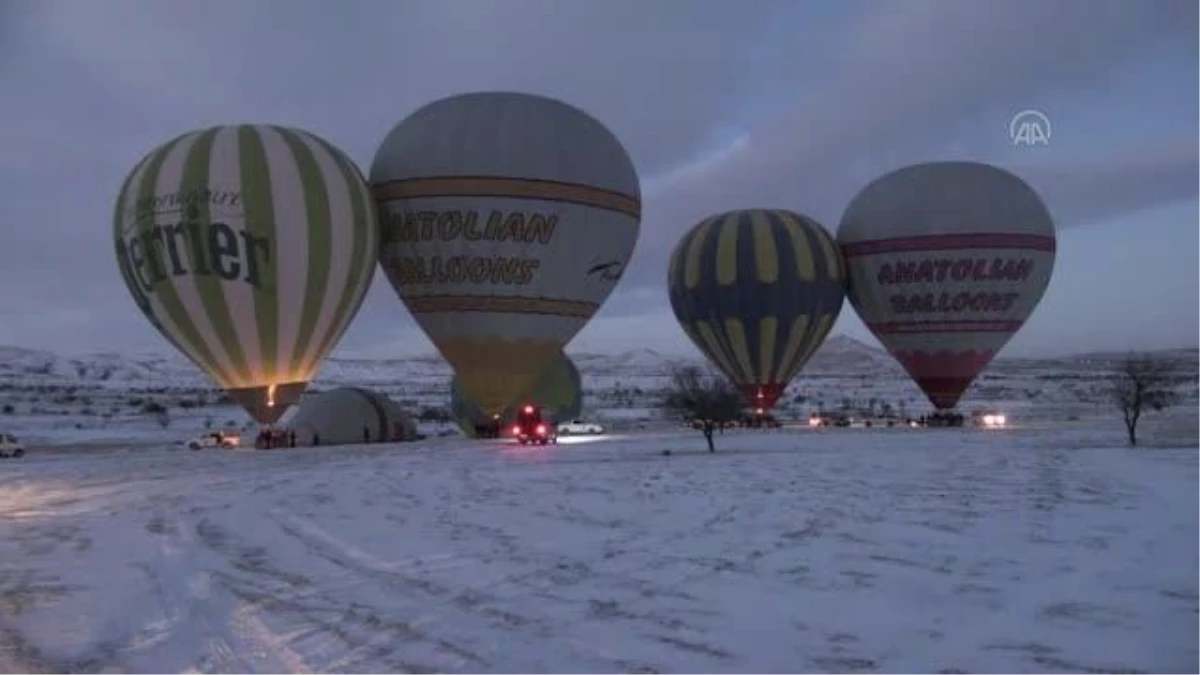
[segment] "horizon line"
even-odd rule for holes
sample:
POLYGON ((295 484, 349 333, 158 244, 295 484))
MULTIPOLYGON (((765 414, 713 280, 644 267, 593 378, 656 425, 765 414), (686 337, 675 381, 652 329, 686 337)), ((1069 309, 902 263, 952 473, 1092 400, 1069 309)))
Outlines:
MULTIPOLYGON (((153 356, 173 358, 186 361, 186 357, 168 349, 166 345, 145 350, 127 351, 104 349, 83 351, 46 349, 15 344, 0 344, 0 350, 16 350, 68 358, 79 358, 111 355, 119 357, 138 357, 153 356)), ((997 355, 994 360, 1001 361, 1062 360, 1089 357, 1144 353, 1149 354, 1183 351, 1200 351, 1200 343, 1193 345, 1184 345, 1146 349, 1097 349, 1051 355, 997 355)), ((703 360, 704 356, 699 353, 678 353, 673 350, 662 350, 651 347, 645 347, 608 351, 593 349, 574 349, 568 345, 563 351, 569 355, 610 357, 639 352, 649 352, 665 358, 679 358, 703 360)), ((376 356, 351 353, 339 354, 336 349, 325 361, 384 361, 445 359, 435 348, 421 353, 398 354, 394 356, 376 356)), ((884 355, 892 356, 885 348, 869 344, 858 338, 844 333, 831 336, 849 340, 864 348, 884 355)))

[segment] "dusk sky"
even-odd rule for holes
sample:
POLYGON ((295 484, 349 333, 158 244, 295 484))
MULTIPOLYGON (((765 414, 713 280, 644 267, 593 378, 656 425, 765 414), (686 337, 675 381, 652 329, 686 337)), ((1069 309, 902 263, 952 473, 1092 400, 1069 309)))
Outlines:
MULTIPOLYGON (((185 130, 223 123, 277 123, 310 130, 346 150, 366 172, 383 135, 417 107, 443 96, 475 90, 511 90, 549 95, 582 108, 606 124, 628 148, 643 182, 644 214, 637 253, 618 289, 570 348, 609 352, 644 346, 678 354, 693 350, 675 323, 665 294, 666 256, 682 233, 710 213, 731 208, 784 207, 813 216, 833 233, 850 198, 872 178, 909 163, 943 159, 985 160, 1016 172, 1041 193, 1058 225, 1059 249, 1053 280, 1038 310, 1003 353, 1021 355, 1196 346, 1200 316, 1198 261, 1197 3, 1193 0, 800 1, 600 0, 587 1, 329 1, 83 2, 12 0, 0 3, 0 276, 0 344, 70 352, 171 350, 140 313, 120 280, 111 239, 113 200, 127 172, 148 150, 185 130), (1012 115, 1027 108, 1043 111, 1053 124, 1046 146, 1014 147, 1007 132, 1012 115)), ((379 272, 372 289, 337 354, 400 356, 434 351, 379 272)), ((876 344, 847 305, 835 330, 876 344)))

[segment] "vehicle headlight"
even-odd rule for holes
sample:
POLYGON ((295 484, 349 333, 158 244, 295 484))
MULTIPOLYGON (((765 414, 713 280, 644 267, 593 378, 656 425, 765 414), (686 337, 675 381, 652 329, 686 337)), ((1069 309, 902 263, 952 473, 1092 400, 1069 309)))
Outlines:
POLYGON ((984 426, 989 427, 1002 427, 1006 425, 1007 420, 1005 415, 996 413, 990 413, 982 416, 981 420, 984 426))

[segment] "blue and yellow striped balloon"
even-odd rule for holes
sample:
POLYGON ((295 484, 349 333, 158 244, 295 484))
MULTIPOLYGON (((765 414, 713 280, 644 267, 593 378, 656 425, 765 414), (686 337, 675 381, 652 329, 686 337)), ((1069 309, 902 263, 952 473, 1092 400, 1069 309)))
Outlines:
POLYGON ((845 296, 845 265, 835 240, 817 221, 786 210, 737 210, 714 215, 692 228, 677 245, 670 259, 668 286, 672 308, 683 329, 710 361, 736 384, 752 406, 766 411, 774 405, 792 379, 824 341, 842 308, 845 296))

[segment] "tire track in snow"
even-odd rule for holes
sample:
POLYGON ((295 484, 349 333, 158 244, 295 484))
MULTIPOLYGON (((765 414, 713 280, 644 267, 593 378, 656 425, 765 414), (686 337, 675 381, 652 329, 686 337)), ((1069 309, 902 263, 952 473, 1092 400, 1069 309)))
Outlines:
MULTIPOLYGON (((444 554, 405 559, 391 562, 382 560, 334 536, 310 520, 276 511, 271 514, 284 532, 302 543, 314 554, 354 574, 379 582, 408 594, 415 592, 423 596, 422 605, 426 607, 432 598, 436 609, 398 626, 405 639, 426 642, 455 657, 449 668, 458 668, 470 663, 486 665, 488 661, 482 655, 447 640, 430 635, 421 629, 440 614, 449 614, 451 605, 471 605, 473 600, 467 593, 455 594, 450 588, 409 573, 416 570, 431 571, 472 563, 456 555, 444 554), (426 566, 425 560, 433 561, 434 565, 426 566)), ((397 650, 394 644, 383 649, 383 643, 398 636, 378 633, 331 663, 327 670, 336 670, 368 654, 381 658, 397 650)), ((369 617, 369 623, 384 624, 376 617, 369 617)), ((511 623, 513 618, 500 614, 511 623)))
MULTIPOLYGON (((429 626, 459 624, 463 614, 480 617, 493 627, 541 644, 556 643, 570 651, 575 662, 598 662, 602 667, 645 672, 652 669, 614 657, 571 636, 557 635, 555 627, 542 620, 490 605, 505 599, 495 591, 516 587, 526 596, 532 589, 523 582, 542 576, 540 571, 502 575, 489 581, 459 588, 452 588, 412 573, 424 573, 481 563, 479 559, 448 554, 391 561, 385 561, 336 537, 311 521, 289 514, 273 513, 283 530, 306 543, 316 554, 349 570, 371 577, 406 594, 416 593, 424 597, 420 600, 422 612, 406 624, 417 636, 459 657, 451 667, 460 668, 468 665, 497 667, 508 658, 512 649, 512 639, 491 640, 485 645, 474 643, 468 648, 422 630, 429 626), (426 560, 439 561, 443 564, 427 565, 426 560)), ((367 644, 336 663, 341 665, 377 645, 367 644)))
POLYGON ((146 524, 146 530, 159 539, 159 555, 152 565, 139 565, 152 585, 160 607, 162 618, 148 622, 120 650, 131 655, 145 654, 156 649, 195 642, 191 647, 200 669, 227 672, 286 669, 290 672, 310 672, 302 658, 287 648, 257 617, 257 607, 228 594, 220 583, 221 573, 203 568, 206 550, 226 557, 224 561, 237 569, 248 551, 222 535, 206 517, 194 525, 156 509, 146 524))

